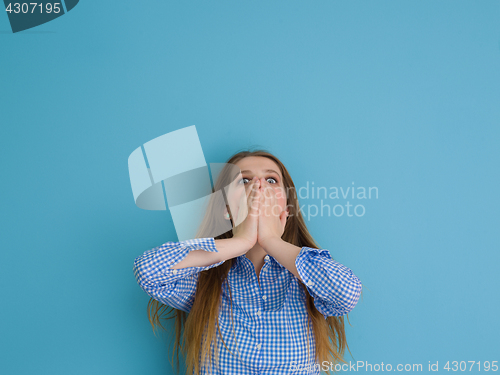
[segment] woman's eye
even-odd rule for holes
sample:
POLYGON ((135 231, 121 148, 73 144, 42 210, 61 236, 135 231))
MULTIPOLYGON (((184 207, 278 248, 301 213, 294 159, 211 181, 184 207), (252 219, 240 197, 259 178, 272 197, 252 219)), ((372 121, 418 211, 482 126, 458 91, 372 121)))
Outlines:
MULTIPOLYGON (((268 183, 275 184, 277 183, 277 181, 276 179, 272 177, 268 177, 266 180, 268 183)), ((241 178, 238 183, 241 184, 246 184, 251 180, 248 178, 241 178)))

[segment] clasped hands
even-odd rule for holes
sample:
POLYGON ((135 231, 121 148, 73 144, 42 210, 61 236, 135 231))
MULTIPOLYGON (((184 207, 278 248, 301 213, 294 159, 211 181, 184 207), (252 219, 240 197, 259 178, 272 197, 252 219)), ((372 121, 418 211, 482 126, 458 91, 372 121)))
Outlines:
POLYGON ((259 179, 255 176, 249 183, 246 194, 247 204, 247 210, 238 210, 238 218, 236 223, 241 223, 233 228, 233 238, 240 238, 247 241, 250 250, 257 242, 265 250, 269 243, 276 240, 281 240, 287 220, 288 211, 280 206, 274 188, 264 179, 259 179), (248 214, 241 222, 241 215, 248 214))

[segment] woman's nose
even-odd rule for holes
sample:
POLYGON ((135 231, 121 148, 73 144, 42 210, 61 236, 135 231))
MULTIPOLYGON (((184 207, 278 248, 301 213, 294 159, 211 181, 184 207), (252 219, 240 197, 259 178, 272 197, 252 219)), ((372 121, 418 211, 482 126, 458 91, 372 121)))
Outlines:
POLYGON ((262 191, 266 191, 267 189, 271 189, 274 187, 268 182, 267 181, 265 177, 262 177, 260 180, 260 189, 262 189, 262 191))

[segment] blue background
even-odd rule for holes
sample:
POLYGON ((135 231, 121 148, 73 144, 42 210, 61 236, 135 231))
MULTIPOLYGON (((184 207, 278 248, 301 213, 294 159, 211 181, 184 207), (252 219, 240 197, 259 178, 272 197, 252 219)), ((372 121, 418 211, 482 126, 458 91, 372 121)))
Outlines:
MULTIPOLYGON (((0 367, 1 374, 174 374, 168 361, 172 349, 161 336, 155 337, 146 316, 149 297, 137 286, 132 269, 134 259, 148 249, 177 238, 168 211, 144 211, 134 205, 127 165, 128 155, 143 143, 174 130, 195 124, 208 162, 224 162, 234 151, 253 146, 267 148, 283 160, 299 188, 309 182, 324 187, 377 186, 379 199, 350 200, 350 204, 363 204, 367 210, 363 217, 311 217, 307 224, 315 239, 339 261, 352 269, 365 285, 363 297, 349 316, 347 360, 396 365, 422 363, 425 373, 429 362, 439 361, 440 374, 446 361, 500 361, 499 193, 500 131, 500 3, 496 1, 221 1, 155 2, 80 2, 70 13, 36 28, 12 35, 6 14, 0 15, 1 256, 0 269, 1 306, 0 367)), ((320 204, 315 198, 300 204, 320 204)), ((324 202, 345 205, 347 200, 324 202)))

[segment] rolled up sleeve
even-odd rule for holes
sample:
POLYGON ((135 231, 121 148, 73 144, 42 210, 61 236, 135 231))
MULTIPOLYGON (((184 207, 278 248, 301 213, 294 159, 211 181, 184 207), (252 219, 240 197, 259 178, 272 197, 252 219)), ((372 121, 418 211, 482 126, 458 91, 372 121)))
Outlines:
POLYGON ((221 265, 224 261, 218 262, 208 266, 202 267, 190 267, 179 269, 172 269, 173 266, 179 263, 193 250, 203 250, 211 252, 218 252, 216 248, 214 238, 199 238, 176 242, 167 242, 155 248, 146 251, 134 260, 134 275, 139 285, 148 295, 162 303, 184 311, 189 312, 193 302, 199 274, 202 271, 221 265))
POLYGON ((315 306, 325 317, 330 316, 341 316, 350 312, 358 302, 362 288, 361 282, 349 268, 332 259, 329 251, 325 249, 317 249, 303 246, 295 261, 296 268, 309 293, 314 299, 315 306))

